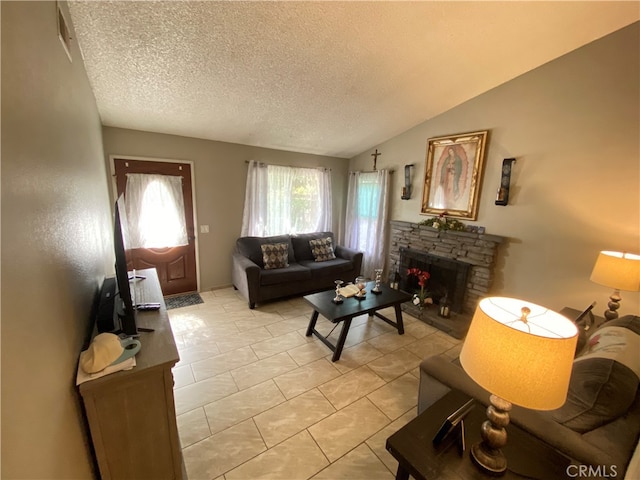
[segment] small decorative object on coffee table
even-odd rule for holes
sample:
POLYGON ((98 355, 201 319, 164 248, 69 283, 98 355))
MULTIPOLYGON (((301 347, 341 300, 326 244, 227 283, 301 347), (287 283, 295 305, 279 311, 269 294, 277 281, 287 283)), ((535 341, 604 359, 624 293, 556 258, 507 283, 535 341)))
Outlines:
POLYGON ((340 304, 344 302, 340 293, 340 289, 344 282, 341 280, 335 280, 336 287, 335 291, 336 295, 332 301, 336 304, 340 304))
POLYGON ((355 296, 356 299, 361 300, 366 298, 366 280, 364 276, 358 276, 355 280, 354 284, 358 287, 359 291, 355 296))
POLYGON ((380 286, 381 282, 381 278, 383 270, 384 269, 376 269, 374 270, 375 274, 375 285, 372 289, 371 292, 375 294, 379 294, 382 292, 380 286))

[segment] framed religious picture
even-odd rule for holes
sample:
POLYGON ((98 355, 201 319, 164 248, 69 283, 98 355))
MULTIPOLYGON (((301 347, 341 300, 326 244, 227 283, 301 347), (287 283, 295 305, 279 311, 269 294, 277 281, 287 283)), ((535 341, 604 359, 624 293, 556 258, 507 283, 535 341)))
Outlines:
POLYGON ((448 216, 473 220, 477 219, 478 200, 481 184, 486 142, 488 131, 481 131, 448 136, 432 138, 428 140, 426 159, 425 181, 421 209, 421 214, 432 214, 437 215, 444 214, 448 216))

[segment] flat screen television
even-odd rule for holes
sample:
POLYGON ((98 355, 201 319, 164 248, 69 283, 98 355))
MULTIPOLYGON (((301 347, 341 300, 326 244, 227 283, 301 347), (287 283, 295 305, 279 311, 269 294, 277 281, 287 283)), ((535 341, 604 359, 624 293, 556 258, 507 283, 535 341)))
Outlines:
POLYGON ((122 194, 115 203, 114 228, 115 277, 109 277, 104 280, 100 295, 97 319, 96 318, 98 332, 108 332, 121 335, 132 336, 138 335, 138 329, 136 323, 136 313, 127 266, 127 252, 128 226, 124 198, 122 194))
POLYGON ((133 298, 130 286, 130 282, 127 265, 128 224, 124 199, 124 195, 120 195, 115 204, 114 231, 115 269, 118 291, 115 298, 114 319, 117 316, 119 320, 121 333, 130 336, 138 334, 136 323, 136 311, 134 307, 133 298))

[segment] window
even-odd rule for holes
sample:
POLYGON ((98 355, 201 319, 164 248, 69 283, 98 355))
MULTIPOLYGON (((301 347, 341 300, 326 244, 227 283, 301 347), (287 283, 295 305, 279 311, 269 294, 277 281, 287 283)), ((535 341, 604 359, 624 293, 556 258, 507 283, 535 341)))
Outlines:
POLYGON ((268 165, 252 161, 249 165, 241 236, 267 236, 283 234, 291 234, 330 230, 332 229, 332 207, 330 170, 318 168, 302 168, 268 165))
POLYGON ((186 229, 181 177, 165 175, 127 174, 126 196, 127 216, 129 220, 129 230, 131 238, 130 248, 163 248, 184 245, 188 244, 186 229))

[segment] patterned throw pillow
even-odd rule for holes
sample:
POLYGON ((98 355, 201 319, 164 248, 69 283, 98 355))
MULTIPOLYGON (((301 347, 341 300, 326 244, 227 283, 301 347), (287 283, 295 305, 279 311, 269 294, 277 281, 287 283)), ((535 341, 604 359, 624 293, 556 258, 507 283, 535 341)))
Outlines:
POLYGON ((265 244, 261 245, 264 267, 266 269, 274 269, 287 267, 289 266, 288 259, 288 244, 284 243, 276 243, 274 244, 265 244))
POLYGON ((309 242, 311 249, 313 255, 316 262, 320 262, 330 260, 336 258, 334 252, 332 245, 332 237, 326 237, 326 238, 310 240, 309 242))

